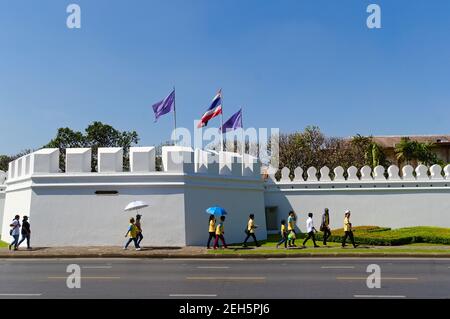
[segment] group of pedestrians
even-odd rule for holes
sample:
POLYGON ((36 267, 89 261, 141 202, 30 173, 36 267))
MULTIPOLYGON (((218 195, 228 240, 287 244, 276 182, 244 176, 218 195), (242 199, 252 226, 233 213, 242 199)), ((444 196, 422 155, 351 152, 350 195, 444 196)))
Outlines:
MULTIPOLYGON (((20 245, 26 240, 27 242, 27 249, 33 249, 30 245, 31 235, 31 228, 27 216, 23 216, 21 224, 20 220, 20 216, 16 215, 10 225, 11 229, 9 234, 14 238, 9 246, 9 250, 18 250, 20 245), (20 234, 23 236, 19 242, 20 234)), ((281 239, 277 244, 277 248, 283 244, 285 248, 297 247, 295 243, 297 235, 296 228, 297 217, 294 211, 290 211, 287 220, 282 220, 280 229, 281 239)), ((217 222, 215 215, 209 216, 209 237, 207 243, 207 248, 211 249, 211 243, 214 239, 213 246, 216 250, 219 246, 221 240, 223 248, 228 248, 224 236, 225 233, 224 228, 225 216, 221 216, 217 222)), ((129 226, 125 235, 128 238, 123 249, 126 250, 133 241, 136 250, 141 250, 140 244, 143 238, 143 233, 141 223, 141 215, 137 214, 136 217, 129 220, 129 226)), ((260 246, 256 237, 255 232, 258 227, 255 223, 255 215, 250 213, 245 230, 246 237, 243 242, 243 247, 247 247, 248 240, 252 238, 256 247, 260 246)), ((345 234, 341 245, 345 248, 347 239, 350 239, 353 247, 357 247, 354 238, 350 218, 351 212, 347 210, 344 217, 344 230, 345 234)), ((307 235, 303 242, 303 248, 311 238, 315 247, 319 247, 316 242, 315 234, 318 232, 314 226, 313 213, 308 213, 308 217, 306 220, 306 229, 307 235)), ((331 235, 329 208, 326 208, 322 216, 320 229, 323 233, 323 245, 327 246, 327 241, 331 235)))
MULTIPOLYGON (((276 246, 278 249, 283 243, 285 248, 290 248, 297 247, 295 243, 297 236, 296 230, 297 216, 294 211, 290 211, 287 220, 282 220, 280 229, 281 239, 276 246)), ((215 216, 211 215, 209 218, 209 235, 207 243, 207 249, 211 249, 211 242, 214 240, 212 249, 217 249, 219 246, 219 239, 222 243, 222 248, 227 248, 224 236, 224 228, 225 216, 221 216, 218 223, 215 216)), ((250 238, 252 238, 256 247, 260 246, 255 235, 255 231, 258 227, 255 223, 255 215, 250 213, 245 231, 246 236, 243 242, 243 247, 247 247, 247 243, 250 238)), ((306 220, 306 233, 307 235, 303 242, 302 247, 306 247, 306 243, 311 239, 313 242, 314 247, 319 247, 316 242, 316 235, 317 231, 314 225, 313 217, 313 213, 308 213, 308 216, 306 220)), ((352 225, 350 222, 351 211, 347 210, 344 217, 344 235, 342 243, 342 247, 345 247, 347 239, 349 238, 354 248, 358 246, 355 242, 353 234, 352 225)), ((323 245, 326 246, 327 242, 331 235, 329 208, 325 208, 324 212, 321 219, 320 231, 323 232, 323 245)))
POLYGON ((13 238, 13 240, 9 246, 9 250, 14 249, 15 251, 19 249, 19 247, 26 239, 27 243, 27 249, 31 250, 33 248, 30 246, 31 232, 31 227, 27 216, 23 216, 21 224, 20 220, 20 216, 16 215, 12 221, 10 225, 11 229, 10 230, 10 234, 13 238), (19 242, 20 234, 22 237, 19 242))
MULTIPOLYGON (((288 218, 288 227, 286 227, 286 221, 282 219, 280 231, 282 239, 277 243, 277 249, 282 243, 287 248, 296 247, 295 243, 296 235, 295 226, 297 219, 295 212, 291 211, 288 218)), ((318 232, 314 225, 313 217, 313 213, 308 213, 308 217, 306 220, 306 233, 307 235, 303 242, 302 246, 305 248, 307 242, 311 239, 313 242, 314 247, 321 247, 316 242, 315 234, 318 232)), ((349 238, 354 248, 358 246, 355 242, 353 234, 352 226, 350 219, 351 212, 346 209, 344 217, 344 235, 342 243, 342 247, 345 247, 347 239, 349 238)), ((327 246, 327 240, 331 237, 330 218, 329 209, 325 208, 321 221, 320 229, 323 233, 323 245, 327 246)))
MULTIPOLYGON (((219 239, 222 243, 222 248, 226 249, 227 245, 225 241, 224 234, 225 234, 224 229, 225 216, 220 216, 219 222, 214 215, 210 215, 209 220, 209 225, 208 232, 209 230, 209 235, 207 243, 207 249, 211 249, 211 243, 214 238, 213 249, 219 248, 219 239)), ((247 242, 251 237, 258 248, 260 245, 257 240, 255 233, 255 231, 258 227, 254 221, 255 217, 254 214, 250 214, 248 220, 247 225, 244 231, 246 235, 243 243, 243 247, 247 247, 247 242)))

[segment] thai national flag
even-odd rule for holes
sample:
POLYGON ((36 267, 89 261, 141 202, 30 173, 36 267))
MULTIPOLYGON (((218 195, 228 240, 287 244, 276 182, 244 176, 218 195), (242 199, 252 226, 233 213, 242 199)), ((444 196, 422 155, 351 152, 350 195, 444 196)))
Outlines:
POLYGON ((221 114, 222 114, 222 92, 220 89, 213 99, 211 105, 202 117, 199 124, 198 123, 198 128, 204 127, 207 126, 209 120, 221 114))

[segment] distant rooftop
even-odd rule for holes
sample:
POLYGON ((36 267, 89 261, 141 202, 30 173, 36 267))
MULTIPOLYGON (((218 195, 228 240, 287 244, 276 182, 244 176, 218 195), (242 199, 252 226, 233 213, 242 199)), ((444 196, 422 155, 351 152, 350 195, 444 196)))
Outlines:
POLYGON ((450 145, 450 135, 397 135, 395 136, 373 136, 373 140, 378 144, 384 148, 391 148, 395 147, 395 145, 399 143, 403 137, 407 137, 413 141, 417 141, 422 143, 426 142, 439 144, 443 144, 450 145))

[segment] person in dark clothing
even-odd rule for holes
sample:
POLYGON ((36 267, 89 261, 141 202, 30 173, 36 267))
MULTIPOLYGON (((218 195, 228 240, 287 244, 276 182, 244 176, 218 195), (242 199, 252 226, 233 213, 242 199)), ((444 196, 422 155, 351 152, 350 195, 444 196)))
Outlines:
POLYGON ((209 237, 207 243, 207 249, 211 249, 210 245, 212 240, 215 239, 216 235, 216 219, 214 215, 210 215, 209 220, 209 229, 208 227, 209 233, 209 237))
POLYGON ((22 237, 22 239, 18 242, 17 247, 19 247, 22 242, 26 240, 27 242, 27 249, 32 249, 31 245, 30 247, 30 242, 31 232, 30 223, 28 222, 28 218, 27 216, 23 216, 22 227, 21 231, 22 237))
POLYGON ((328 208, 325 208, 324 214, 322 216, 322 220, 320 229, 323 233, 323 245, 327 246, 327 241, 331 235, 330 225, 329 210, 328 208))
POLYGON ((139 246, 140 246, 140 243, 144 237, 142 233, 141 220, 142 215, 137 214, 136 217, 135 226, 136 226, 138 231, 136 240, 139 246))

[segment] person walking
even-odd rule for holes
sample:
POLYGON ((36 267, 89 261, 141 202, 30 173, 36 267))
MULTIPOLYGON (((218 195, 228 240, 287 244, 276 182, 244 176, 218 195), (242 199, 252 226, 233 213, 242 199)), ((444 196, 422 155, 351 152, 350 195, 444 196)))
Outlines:
POLYGON ((29 250, 33 248, 30 245, 30 240, 31 232, 30 223, 28 222, 28 218, 27 216, 23 216, 21 233, 22 235, 22 237, 20 241, 18 242, 17 247, 18 247, 18 249, 22 242, 27 241, 27 249, 29 250))
POLYGON ((260 246, 257 241, 255 234, 255 230, 257 227, 254 222, 254 214, 250 214, 247 226, 246 231, 247 236, 246 237, 243 244, 243 247, 247 247, 247 242, 250 237, 252 237, 254 241, 256 247, 260 247, 260 246))
POLYGON ((126 250, 127 250, 130 243, 133 242, 134 242, 135 249, 138 251, 141 250, 141 249, 137 241, 137 236, 138 230, 135 224, 135 220, 136 219, 132 218, 129 220, 130 224, 127 233, 126 232, 125 237, 129 237, 129 238, 125 245, 123 249, 126 250))
POLYGON ((342 243, 342 247, 345 247, 347 238, 350 238, 352 244, 355 249, 358 245, 355 244, 352 228, 352 224, 350 222, 350 217, 351 213, 349 209, 345 212, 344 223, 344 230, 345 234, 342 243))
POLYGON ((18 244, 20 233, 20 226, 21 228, 20 220, 20 216, 18 215, 17 214, 11 223, 10 226, 11 227, 10 234, 13 238, 13 240, 9 246, 9 251, 14 245, 14 250, 18 250, 18 244))
POLYGON ((219 244, 219 239, 221 240, 223 244, 223 248, 226 249, 227 247, 224 236, 224 226, 225 216, 221 216, 220 218, 220 222, 216 227, 215 235, 216 235, 214 243, 214 249, 217 249, 219 244))
POLYGON ((296 235, 295 227, 296 225, 296 219, 297 219, 294 211, 291 210, 289 213, 288 219, 287 224, 288 222, 288 232, 289 234, 294 233, 290 236, 291 238, 290 240, 288 237, 288 246, 291 247, 296 247, 295 243, 296 235))
POLYGON ((209 233, 209 237, 207 243, 207 249, 211 249, 210 245, 213 238, 214 239, 216 235, 215 231, 216 229, 216 219, 214 215, 210 215, 209 220, 209 230, 208 228, 209 233))
POLYGON ((142 215, 137 214, 136 216, 136 220, 135 225, 137 228, 137 238, 136 236, 137 243, 140 247, 140 243, 144 237, 142 233, 141 219, 142 215))
POLYGON ((330 225, 329 210, 328 208, 325 208, 324 213, 322 216, 322 220, 321 224, 320 229, 323 233, 323 245, 325 246, 327 245, 327 241, 331 235, 330 225))
POLYGON ((281 227, 280 231, 281 235, 281 240, 277 243, 276 248, 278 249, 280 245, 284 243, 284 247, 287 248, 288 238, 288 234, 286 226, 286 222, 287 221, 283 220, 281 222, 281 227))
POLYGON ((306 225, 307 231, 308 236, 305 239, 303 243, 303 247, 307 247, 305 245, 308 240, 312 238, 313 242, 315 248, 319 247, 316 243, 315 238, 315 234, 316 230, 313 223, 313 218, 312 220, 313 215, 312 213, 308 213, 308 217, 306 221, 306 225))

